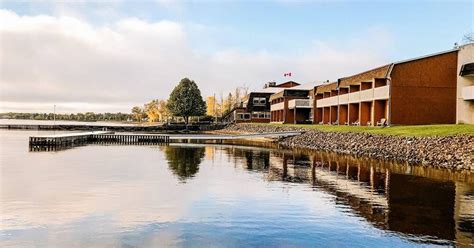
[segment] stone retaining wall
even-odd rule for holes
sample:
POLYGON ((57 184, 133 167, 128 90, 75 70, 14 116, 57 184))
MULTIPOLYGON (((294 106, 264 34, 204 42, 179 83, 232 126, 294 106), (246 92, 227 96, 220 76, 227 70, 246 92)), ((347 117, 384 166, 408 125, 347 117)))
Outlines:
POLYGON ((436 136, 428 137, 410 137, 386 135, 376 135, 365 133, 337 132, 326 132, 313 129, 307 129, 287 127, 245 124, 235 124, 227 127, 222 131, 237 133, 250 133, 273 132, 301 130, 306 132, 301 135, 282 139, 278 142, 284 146, 291 148, 302 148, 329 151, 345 154, 350 154, 358 156, 366 156, 380 159, 400 161, 425 166, 430 166, 461 170, 474 170, 474 136, 464 135, 440 137, 436 136))

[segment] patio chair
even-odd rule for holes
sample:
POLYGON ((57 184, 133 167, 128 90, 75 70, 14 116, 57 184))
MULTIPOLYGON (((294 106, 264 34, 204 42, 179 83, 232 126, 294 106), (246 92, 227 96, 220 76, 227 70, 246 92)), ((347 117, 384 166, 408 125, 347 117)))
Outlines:
POLYGON ((386 124, 386 119, 384 118, 380 119, 376 124, 376 126, 385 126, 386 124))
POLYGON ((361 121, 357 120, 351 124, 355 126, 360 126, 360 122, 361 121))

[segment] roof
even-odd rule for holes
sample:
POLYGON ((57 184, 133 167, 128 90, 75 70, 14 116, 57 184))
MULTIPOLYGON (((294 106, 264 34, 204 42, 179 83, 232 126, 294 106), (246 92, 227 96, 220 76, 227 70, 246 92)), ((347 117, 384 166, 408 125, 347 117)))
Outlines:
POLYGON ((392 64, 389 64, 376 68, 360 73, 350 76, 339 79, 339 87, 348 87, 346 86, 357 84, 364 81, 370 81, 375 78, 386 78, 388 75, 390 71, 392 64))
POLYGON ((328 83, 317 86, 315 94, 320 93, 328 92, 332 90, 336 90, 338 86, 338 83, 336 82, 330 82, 332 83, 328 83))
POLYGON ((271 94, 277 93, 285 89, 289 89, 288 88, 280 87, 268 87, 263 89, 251 91, 250 93, 273 93, 271 94))
POLYGON ((314 87, 323 84, 319 82, 310 82, 308 83, 302 84, 291 88, 287 88, 285 89, 292 90, 310 90, 314 89, 314 87))
POLYGON ((283 82, 274 86, 275 87, 279 87, 290 88, 292 87, 288 87, 284 85, 286 84, 291 84, 300 85, 300 84, 294 81, 290 81, 292 80, 284 82, 283 82))
POLYGON ((394 63, 395 64, 400 64, 409 62, 418 60, 427 58, 436 56, 459 51, 459 48, 456 48, 452 49, 445 51, 435 53, 421 56, 409 59, 399 61, 394 63))

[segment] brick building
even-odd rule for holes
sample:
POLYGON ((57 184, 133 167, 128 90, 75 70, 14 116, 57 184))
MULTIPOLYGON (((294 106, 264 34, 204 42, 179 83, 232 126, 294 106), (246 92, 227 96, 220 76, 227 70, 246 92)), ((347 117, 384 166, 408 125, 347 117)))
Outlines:
POLYGON ((389 64, 358 74, 342 78, 335 82, 318 86, 314 90, 314 100, 313 123, 348 125, 372 125, 383 124, 406 125, 433 124, 445 124, 456 123, 456 105, 458 70, 458 48, 448 51, 389 64))
POLYGON ((313 94, 312 94, 314 87, 315 83, 309 83, 309 84, 297 86, 295 87, 284 89, 270 96, 270 100, 271 106, 270 108, 271 112, 271 122, 280 123, 312 123, 312 108, 313 102, 312 98, 313 94))
POLYGON ((230 123, 269 123, 271 118, 270 109, 270 99, 269 101, 271 95, 280 91, 283 89, 298 86, 299 84, 293 81, 288 81, 283 83, 277 84, 273 82, 268 83, 262 90, 253 91, 248 94, 245 101, 238 106, 234 108, 223 116, 223 121, 230 123))

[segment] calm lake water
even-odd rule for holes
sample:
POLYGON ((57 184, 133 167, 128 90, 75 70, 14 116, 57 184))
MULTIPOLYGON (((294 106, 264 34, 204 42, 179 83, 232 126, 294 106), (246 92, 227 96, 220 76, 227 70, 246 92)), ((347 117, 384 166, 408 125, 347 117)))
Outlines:
POLYGON ((100 121, 93 122, 77 121, 73 121, 59 120, 55 121, 51 120, 33 120, 13 119, 0 119, 0 124, 11 125, 17 124, 38 125, 55 125, 53 124, 61 125, 79 125, 100 126, 133 126, 137 124, 122 122, 118 122, 106 121, 108 122, 100 121))
POLYGON ((174 144, 163 146, 90 145, 54 152, 29 152, 27 137, 39 133, 35 131, 0 130, 0 247, 250 247, 312 247, 316 246, 345 247, 400 247, 450 245, 469 246, 473 244, 474 220, 474 178, 472 174, 405 166, 365 159, 358 159, 326 153, 311 153, 235 145, 189 144, 174 144))

